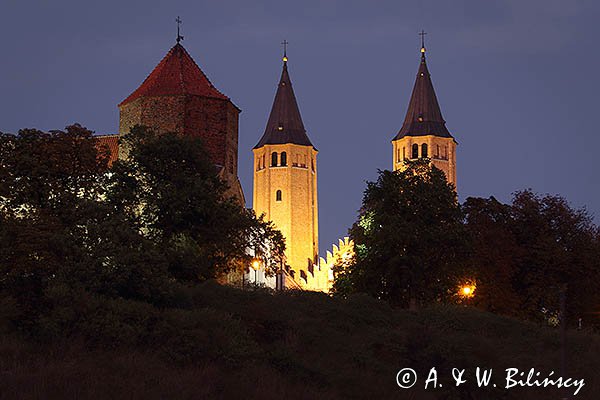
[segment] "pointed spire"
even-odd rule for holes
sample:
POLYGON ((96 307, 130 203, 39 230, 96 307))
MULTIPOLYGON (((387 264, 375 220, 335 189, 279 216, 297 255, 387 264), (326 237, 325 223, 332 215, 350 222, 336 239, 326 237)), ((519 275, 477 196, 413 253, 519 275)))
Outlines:
POLYGON ((217 90, 181 44, 178 43, 171 48, 167 54, 138 88, 128 97, 122 102, 119 106, 129 103, 141 97, 148 97, 170 95, 194 95, 227 100, 229 98, 217 90))
POLYGON ((442 137, 452 137, 445 124, 426 63, 425 53, 424 36, 426 34, 423 30, 419 35, 421 36, 421 59, 415 83, 404 122, 402 127, 399 132, 393 140, 397 140, 405 136, 419 136, 432 135, 442 137))
POLYGON ((287 144, 289 143, 314 147, 307 135, 305 130, 288 71, 287 66, 288 59, 286 49, 288 42, 286 41, 282 42, 284 46, 283 68, 277 91, 275 97, 265 131, 259 142, 254 148, 259 148, 267 144, 287 144))

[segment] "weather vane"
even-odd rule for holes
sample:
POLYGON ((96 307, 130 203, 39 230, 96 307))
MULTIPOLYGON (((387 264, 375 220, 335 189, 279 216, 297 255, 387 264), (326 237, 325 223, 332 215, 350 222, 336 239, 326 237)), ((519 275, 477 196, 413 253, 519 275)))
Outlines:
POLYGON ((182 21, 179 16, 176 18, 177 28, 177 40, 176 38, 177 43, 178 43, 185 38, 184 37, 180 35, 180 26, 182 22, 182 21))
POLYGON ((280 43, 283 45, 284 50, 283 61, 286 62, 287 62, 287 45, 290 43, 286 41, 288 40, 283 39, 285 40, 284 41, 280 43))

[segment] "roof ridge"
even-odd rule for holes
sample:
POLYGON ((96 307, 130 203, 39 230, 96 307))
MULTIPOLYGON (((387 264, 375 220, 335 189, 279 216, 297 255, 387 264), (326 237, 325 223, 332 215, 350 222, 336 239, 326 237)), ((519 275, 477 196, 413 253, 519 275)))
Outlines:
MULTIPOLYGON (((185 84, 183 74, 183 58, 181 57, 180 56, 178 61, 180 65, 179 66, 179 73, 180 83, 183 91, 185 94, 185 84)), ((179 45, 179 42, 176 44, 179 45)))
POLYGON ((177 43, 167 53, 154 68, 138 88, 119 104, 120 107, 141 97, 150 97, 168 95, 184 95, 189 94, 225 100, 231 100, 216 88, 199 66, 187 51, 181 44, 177 43))
POLYGON ((182 49, 188 56, 194 65, 206 80, 213 89, 214 89, 220 94, 226 97, 228 97, 227 96, 214 86, 214 85, 208 77, 193 58, 182 45, 180 45, 182 49))

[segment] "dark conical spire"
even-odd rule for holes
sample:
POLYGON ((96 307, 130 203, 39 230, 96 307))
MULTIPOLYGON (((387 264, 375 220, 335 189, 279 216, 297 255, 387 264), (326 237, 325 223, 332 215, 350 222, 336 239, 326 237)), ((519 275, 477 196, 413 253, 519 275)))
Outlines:
POLYGON ((405 136, 421 136, 430 135, 453 138, 446 126, 436 96, 426 62, 424 42, 422 42, 421 53, 421 59, 414 87, 412 93, 407 112, 403 125, 399 132, 393 140, 399 139, 405 136))
POLYGON ((287 55, 284 53, 283 62, 283 68, 282 73, 271 111, 264 134, 258 143, 254 148, 259 148, 267 144, 295 144, 309 146, 313 146, 306 133, 298 106, 292 86, 287 67, 287 55))

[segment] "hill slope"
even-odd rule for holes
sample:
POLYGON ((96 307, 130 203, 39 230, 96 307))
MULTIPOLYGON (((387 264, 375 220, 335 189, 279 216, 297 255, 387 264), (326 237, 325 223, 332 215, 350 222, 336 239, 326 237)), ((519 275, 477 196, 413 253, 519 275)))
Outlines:
MULTIPOLYGON (((0 320, 5 334, 0 343, 0 398, 7 399, 76 398, 189 399, 385 399, 392 398, 427 399, 548 399, 561 397, 553 388, 505 388, 505 368, 518 368, 526 373, 534 367, 543 380, 553 369, 560 376, 560 338, 557 330, 461 307, 438 306, 413 313, 403 310, 392 310, 385 304, 362 295, 344 301, 316 293, 298 292, 274 293, 262 290, 241 290, 207 283, 181 294, 180 308, 159 310, 147 304, 82 296, 77 301, 67 300, 39 323, 40 333, 35 340, 25 339, 9 325, 10 305, 3 305, 0 320), (419 378, 414 388, 403 390, 396 383, 396 375, 403 368, 415 368, 419 378), (477 388, 474 375, 476 366, 494 369, 490 388, 477 388), (442 388, 423 390, 430 367, 436 367, 442 388), (451 368, 467 368, 463 376, 468 382, 455 388, 451 368)), ((600 336, 591 333, 570 330, 568 337, 568 377, 585 378, 585 385, 576 397, 583 399, 600 399, 600 336)))

